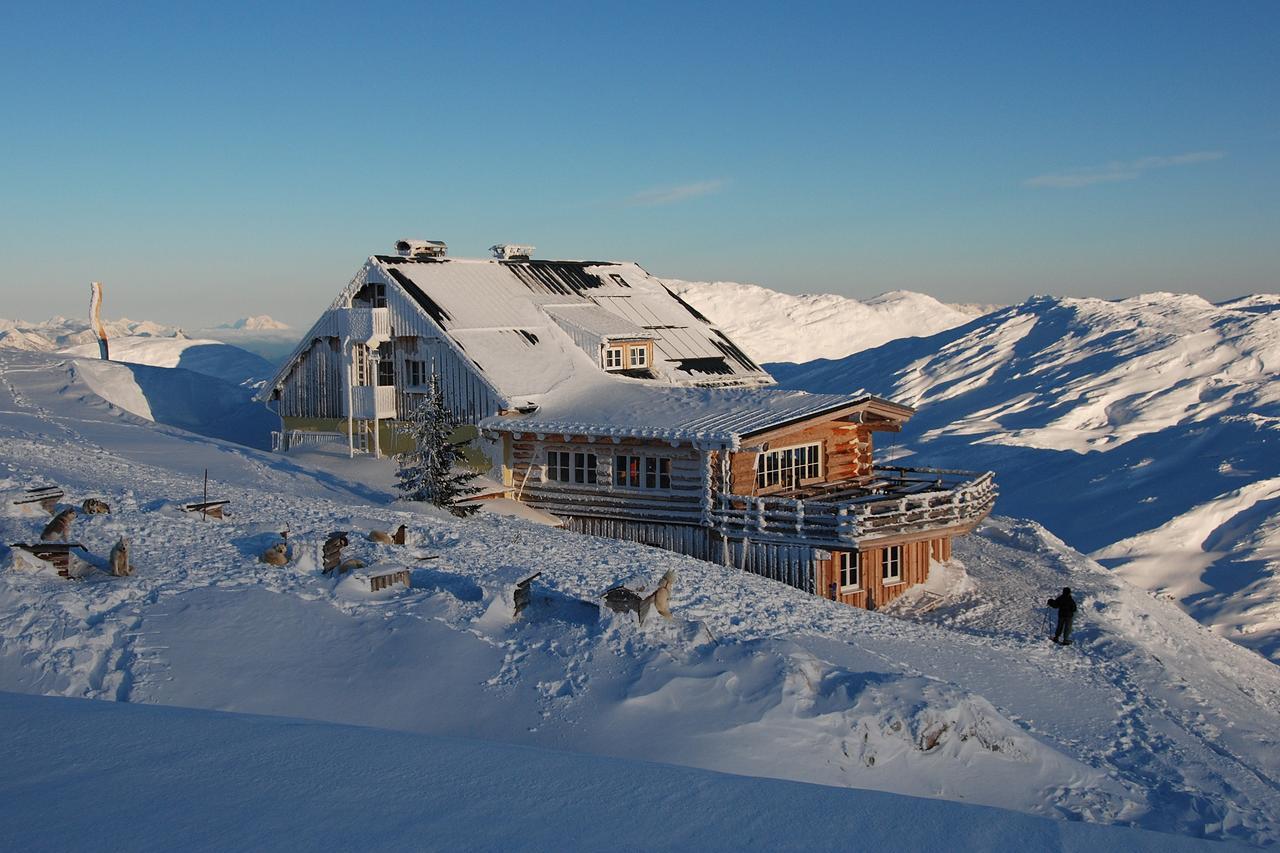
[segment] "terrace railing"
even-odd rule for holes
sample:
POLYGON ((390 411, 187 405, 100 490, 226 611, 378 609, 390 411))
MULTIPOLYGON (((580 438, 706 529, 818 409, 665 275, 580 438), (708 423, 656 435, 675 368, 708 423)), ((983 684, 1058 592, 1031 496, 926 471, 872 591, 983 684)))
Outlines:
POLYGON ((980 521, 992 508, 997 493, 993 474, 934 469, 878 468, 871 480, 830 483, 781 495, 747 496, 717 492, 713 495, 712 524, 730 537, 800 541, 852 546, 862 539, 948 528, 980 521))

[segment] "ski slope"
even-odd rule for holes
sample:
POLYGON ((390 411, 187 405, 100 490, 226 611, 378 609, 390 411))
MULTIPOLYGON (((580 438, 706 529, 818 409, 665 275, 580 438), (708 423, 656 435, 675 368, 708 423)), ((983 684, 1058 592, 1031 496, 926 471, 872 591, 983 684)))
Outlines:
MULTIPOLYGON (((57 356, 0 352, 0 532, 5 543, 31 540, 47 517, 14 506, 8 499, 32 483, 55 481, 74 499, 103 497, 114 514, 79 518, 73 531, 98 564, 119 535, 130 537, 135 576, 67 581, 9 551, 0 558, 0 690, 287 717, 809 783, 995 807, 1034 816, 1268 845, 1280 838, 1280 668, 1198 626, 1175 606, 1137 590, 1031 522, 999 518, 956 546, 956 559, 936 575, 931 593, 907 595, 891 615, 844 607, 739 571, 628 543, 569 534, 521 520, 487 516, 464 520, 395 500, 385 489, 390 463, 330 464, 329 458, 273 455, 140 417, 67 381, 79 364, 57 356), (350 550, 376 571, 411 566, 413 585, 369 593, 359 574, 331 580, 318 572, 320 542, 331 530, 391 529, 403 521, 411 528, 411 546, 401 551, 353 536, 350 550), (651 583, 669 568, 680 573, 672 604, 678 620, 644 625, 597 607, 602 589, 635 575, 651 583), (1077 589, 1082 606, 1076 646, 1061 649, 1045 640, 1040 602, 1065 584, 1077 589), (207 467, 211 496, 232 501, 227 521, 203 521, 177 508, 200 494, 207 467), (267 568, 255 556, 287 528, 296 559, 285 568, 267 568), (511 619, 512 586, 537 570, 534 602, 519 621, 511 619)), ((358 743, 343 731, 315 729, 316 737, 358 743)), ((13 750, 22 729, 3 727, 13 750)), ((171 725, 213 726, 204 717, 171 725)), ((1136 834, 1114 846, 1147 844, 1136 834)))
POLYGON ((1280 383, 1280 297, 1261 294, 1216 306, 1195 295, 1156 293, 1117 301, 1039 297, 928 338, 898 340, 842 360, 768 367, 783 386, 818 392, 848 392, 863 388, 919 408, 903 435, 880 443, 900 442, 899 459, 914 453, 931 465, 997 470, 1001 492, 998 511, 1039 520, 1075 547, 1091 553, 1131 582, 1177 602, 1200 621, 1225 636, 1280 662, 1280 383))

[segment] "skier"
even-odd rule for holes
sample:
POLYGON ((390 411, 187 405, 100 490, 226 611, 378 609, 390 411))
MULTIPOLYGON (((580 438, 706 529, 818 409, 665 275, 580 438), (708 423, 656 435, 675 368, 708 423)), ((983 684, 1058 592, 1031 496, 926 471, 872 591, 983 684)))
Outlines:
POLYGON ((1078 608, 1069 587, 1064 587, 1061 594, 1056 598, 1047 600, 1048 606, 1057 609, 1058 613, 1057 623, 1053 637, 1054 642, 1064 645, 1071 643, 1070 637, 1074 615, 1078 608))

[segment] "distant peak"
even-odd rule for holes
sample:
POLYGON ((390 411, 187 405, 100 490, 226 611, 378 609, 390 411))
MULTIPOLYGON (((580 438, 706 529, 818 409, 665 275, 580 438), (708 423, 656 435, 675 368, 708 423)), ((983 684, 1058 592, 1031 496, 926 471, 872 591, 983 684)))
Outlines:
POLYGON ((242 318, 230 323, 223 324, 216 328, 247 330, 283 330, 291 328, 286 324, 275 320, 267 315, 258 315, 242 318))

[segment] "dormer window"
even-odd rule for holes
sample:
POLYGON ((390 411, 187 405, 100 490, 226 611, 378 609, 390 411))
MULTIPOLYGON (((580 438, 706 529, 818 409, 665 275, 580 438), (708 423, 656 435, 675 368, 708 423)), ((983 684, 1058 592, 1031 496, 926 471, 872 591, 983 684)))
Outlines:
POLYGON ((615 340, 605 342, 602 352, 602 361, 605 371, 627 372, 631 375, 640 375, 647 376, 652 360, 652 342, 648 340, 615 340), (642 374, 633 374, 632 371, 640 371, 642 374))

